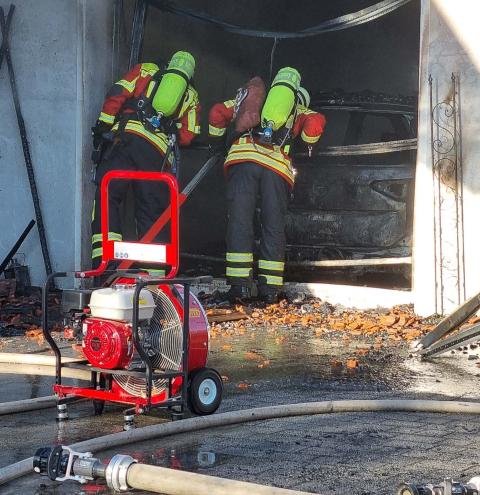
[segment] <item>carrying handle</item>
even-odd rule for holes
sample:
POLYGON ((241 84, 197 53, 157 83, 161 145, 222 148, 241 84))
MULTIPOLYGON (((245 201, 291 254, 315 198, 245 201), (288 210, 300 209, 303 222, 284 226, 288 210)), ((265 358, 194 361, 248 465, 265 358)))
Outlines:
POLYGON ((134 262, 148 262, 165 264, 170 266, 170 270, 165 278, 169 279, 175 277, 179 268, 179 199, 178 184, 175 178, 170 174, 158 172, 128 171, 115 170, 107 173, 103 178, 101 184, 101 223, 102 245, 102 261, 97 269, 83 272, 79 272, 75 275, 79 278, 95 277, 103 274, 107 268, 110 261, 121 261, 127 259, 134 262), (170 201, 170 243, 158 244, 138 241, 134 242, 126 242, 108 239, 109 225, 109 185, 112 180, 137 180, 163 182, 168 186, 170 201))

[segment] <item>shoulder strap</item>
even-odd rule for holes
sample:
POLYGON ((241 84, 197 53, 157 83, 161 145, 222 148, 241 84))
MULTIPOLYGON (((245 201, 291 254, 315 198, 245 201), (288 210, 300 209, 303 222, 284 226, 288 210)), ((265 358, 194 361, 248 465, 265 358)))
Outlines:
POLYGON ((148 84, 144 94, 140 97, 137 103, 138 109, 147 109, 153 100, 153 98, 157 90, 161 80, 165 72, 164 70, 160 69, 152 75, 150 82, 148 84), (148 92, 149 86, 153 82, 154 84, 150 92, 148 92))
POLYGON ((298 109, 298 95, 295 100, 295 103, 289 116, 287 122, 291 119, 292 123, 291 129, 284 125, 279 130, 274 132, 274 140, 278 142, 275 143, 281 147, 285 147, 289 146, 293 144, 293 137, 292 130, 294 126, 297 117, 298 109), (275 139, 276 134, 277 139, 275 139))

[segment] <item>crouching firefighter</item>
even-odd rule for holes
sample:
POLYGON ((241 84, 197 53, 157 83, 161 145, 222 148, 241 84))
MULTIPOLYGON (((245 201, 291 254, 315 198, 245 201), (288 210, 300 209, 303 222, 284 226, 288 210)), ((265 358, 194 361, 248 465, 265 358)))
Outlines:
POLYGON ((293 141, 298 137, 311 154, 312 146, 317 143, 323 131, 326 120, 322 114, 309 110, 310 98, 307 91, 300 86, 301 77, 297 70, 286 66, 278 72, 265 99, 265 90, 261 99, 258 87, 258 77, 251 80, 246 87, 239 90, 236 99, 214 105, 209 114, 209 135, 212 148, 218 151, 224 144, 229 150, 224 164, 227 183, 228 222, 226 240, 226 276, 231 288, 226 297, 231 301, 240 301, 251 297, 253 270, 254 220, 257 201, 261 211, 261 227, 258 257, 258 296, 268 304, 276 302, 282 289, 285 260, 285 226, 288 203, 294 184, 294 171, 291 158, 293 141), (257 103, 257 111, 252 110, 257 103), (250 107, 242 112, 244 106, 250 107))
MULTIPOLYGON (((138 64, 109 90, 96 125, 92 128, 94 147, 92 158, 98 165, 94 180, 97 186, 92 215, 92 264, 94 268, 100 264, 102 253, 100 206, 100 185, 103 177, 108 171, 121 170, 161 171, 177 174, 179 162, 178 145, 187 146, 200 133, 199 120, 200 105, 197 92, 193 86, 192 79, 195 67, 195 61, 191 53, 180 51, 174 54, 166 68, 153 63, 138 64)), ((168 191, 161 183, 150 181, 133 181, 132 185, 135 199, 135 215, 137 236, 140 240, 159 216, 168 206, 168 191)), ((122 240, 121 206, 129 187, 128 181, 113 181, 109 187, 109 239, 122 240)), ((154 242, 168 241, 162 231, 154 242)))

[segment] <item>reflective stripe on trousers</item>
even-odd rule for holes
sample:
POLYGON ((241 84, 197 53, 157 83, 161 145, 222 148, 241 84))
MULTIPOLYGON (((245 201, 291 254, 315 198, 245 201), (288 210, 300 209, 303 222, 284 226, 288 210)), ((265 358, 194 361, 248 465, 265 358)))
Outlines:
POLYGON ((230 283, 237 284, 248 284, 252 278, 253 260, 253 253, 249 252, 226 252, 226 275, 230 283))
MULTIPOLYGON (((94 259, 102 256, 103 252, 102 245, 102 234, 92 234, 92 253, 91 258, 94 259)), ((122 241, 123 237, 120 233, 112 232, 108 232, 108 239, 116 241, 122 241)))
POLYGON ((258 275, 260 284, 264 284, 268 286, 283 286, 283 274, 285 265, 284 261, 277 261, 260 259, 258 262, 259 271, 258 275))

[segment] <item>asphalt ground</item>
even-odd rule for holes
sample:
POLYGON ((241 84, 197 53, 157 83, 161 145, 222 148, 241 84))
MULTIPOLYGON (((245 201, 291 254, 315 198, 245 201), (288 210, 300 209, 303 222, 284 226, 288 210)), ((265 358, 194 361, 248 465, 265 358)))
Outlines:
MULTIPOLYGON (((400 482, 439 482, 448 476, 464 482, 480 472, 480 454, 477 449, 480 423, 476 416, 406 413, 349 413, 274 420, 220 428, 140 443, 100 453, 99 457, 104 461, 116 453, 129 454, 143 462, 231 478, 325 494, 394 494, 400 482)), ((427 362, 411 360, 406 342, 387 342, 375 351, 370 340, 361 336, 345 339, 339 334, 316 335, 312 328, 275 328, 259 327, 240 335, 218 336, 213 340, 209 365, 217 369, 225 378, 224 400, 219 412, 261 406, 334 399, 418 398, 477 400, 479 369, 471 355, 459 353, 427 362), (345 364, 351 357, 358 357, 359 366, 350 369, 345 364), (358 350, 365 348, 373 349, 359 358, 358 350)), ((123 425, 122 407, 108 405, 103 416, 94 418, 90 402, 69 406, 71 420, 62 424, 55 423, 55 409, 2 417, 0 424, 0 467, 31 456, 38 447, 60 443, 65 444, 121 430, 123 425)), ((58 484, 32 474, 0 488, 0 494, 52 494, 111 493, 104 485, 93 483, 82 486, 72 482, 58 484)), ((3 402, 50 394, 52 378, 5 374, 0 377, 3 402)), ((166 420, 160 416, 137 418, 138 426, 166 420)), ((7 350, 24 349, 24 342, 13 340, 7 350)))

